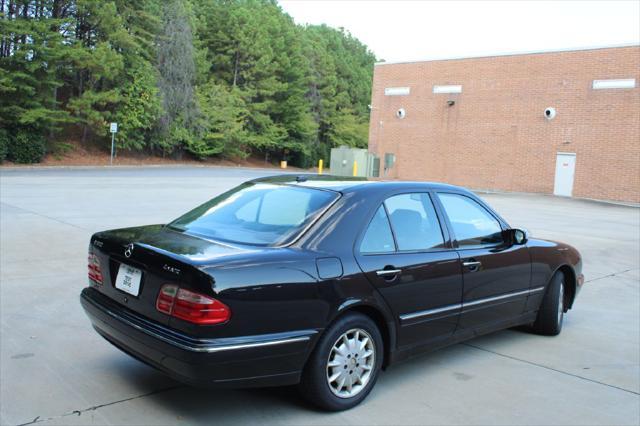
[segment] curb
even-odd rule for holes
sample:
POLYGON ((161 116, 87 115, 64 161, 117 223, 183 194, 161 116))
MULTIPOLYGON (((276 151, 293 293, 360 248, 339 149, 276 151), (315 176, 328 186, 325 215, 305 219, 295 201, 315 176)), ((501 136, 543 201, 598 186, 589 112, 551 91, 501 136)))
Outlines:
POLYGON ((88 165, 84 166, 80 165, 41 166, 0 166, 0 172, 8 172, 38 170, 87 170, 130 169, 165 168, 219 168, 239 170, 265 170, 283 173, 291 173, 293 174, 303 172, 308 173, 308 171, 303 169, 296 170, 275 168, 243 166, 208 165, 174 164, 146 164, 144 165, 88 165))

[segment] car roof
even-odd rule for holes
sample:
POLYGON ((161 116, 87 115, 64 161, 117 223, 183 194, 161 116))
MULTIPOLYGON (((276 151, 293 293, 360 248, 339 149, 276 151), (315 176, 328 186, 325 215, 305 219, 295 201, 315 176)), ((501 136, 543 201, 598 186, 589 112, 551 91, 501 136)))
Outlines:
POLYGON ((369 180, 363 177, 351 177, 327 175, 309 174, 282 174, 253 179, 249 182, 261 183, 284 184, 295 185, 319 189, 326 189, 344 193, 349 192, 357 192, 365 189, 382 188, 390 190, 408 188, 406 187, 416 188, 442 190, 456 190, 465 192, 469 192, 466 188, 442 183, 432 182, 404 181, 391 181, 369 180))

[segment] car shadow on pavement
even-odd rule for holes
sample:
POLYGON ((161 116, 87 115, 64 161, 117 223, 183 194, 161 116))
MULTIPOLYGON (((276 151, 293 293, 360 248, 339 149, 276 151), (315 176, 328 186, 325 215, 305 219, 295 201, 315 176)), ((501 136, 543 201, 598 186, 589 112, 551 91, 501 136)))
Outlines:
MULTIPOLYGON (((119 372, 115 364, 113 374, 122 375, 118 379, 131 381, 131 386, 137 388, 139 396, 121 401, 135 404, 136 409, 142 409, 147 413, 152 413, 147 423, 154 423, 154 415, 160 423, 170 418, 189 423, 209 423, 216 419, 240 424, 245 423, 287 423, 292 424, 328 422, 327 416, 341 416, 341 413, 327 413, 319 410, 302 398, 295 386, 267 388, 241 389, 214 389, 193 387, 179 383, 165 376, 160 372, 136 362, 138 372, 133 362, 119 372)), ((478 351, 463 344, 460 344, 418 356, 393 366, 381 374, 377 385, 363 404, 349 411, 351 413, 366 409, 366 405, 381 403, 399 393, 413 394, 415 387, 420 387, 433 380, 440 380, 444 372, 455 380, 462 381, 470 380, 473 376, 450 364, 453 359, 458 366, 465 364, 478 351)), ((504 331, 493 334, 492 338, 507 344, 509 340, 519 341, 518 335, 527 336, 524 332, 504 331)), ((471 343, 481 339, 473 339, 471 343)))
MULTIPOLYGON (((225 423, 230 422, 241 424, 263 424, 285 423, 300 424, 302 419, 315 414, 326 415, 304 400, 299 394, 296 386, 244 389, 216 389, 200 388, 182 385, 175 388, 167 387, 165 391, 161 391, 144 398, 143 405, 154 407, 149 411, 158 413, 158 419, 174 418, 190 424, 204 423, 209 424, 216 419, 225 423)), ((149 423, 155 423, 150 419, 149 423)))
MULTIPOLYGON (((120 399, 113 399, 92 407, 86 407, 82 412, 98 409, 111 409, 122 404, 132 404, 137 407, 142 406, 153 407, 149 412, 158 414, 158 420, 169 418, 181 419, 190 423, 196 422, 210 423, 213 418, 221 418, 246 419, 243 421, 253 423, 261 420, 271 423, 282 416, 283 410, 289 415, 297 413, 307 415, 312 412, 322 413, 300 396, 296 386, 264 388, 231 389, 195 387, 180 383, 161 372, 137 360, 118 354, 111 354, 102 361, 102 368, 107 370, 112 379, 128 388, 127 396, 120 399)), ((154 423, 150 418, 148 423, 154 423)))

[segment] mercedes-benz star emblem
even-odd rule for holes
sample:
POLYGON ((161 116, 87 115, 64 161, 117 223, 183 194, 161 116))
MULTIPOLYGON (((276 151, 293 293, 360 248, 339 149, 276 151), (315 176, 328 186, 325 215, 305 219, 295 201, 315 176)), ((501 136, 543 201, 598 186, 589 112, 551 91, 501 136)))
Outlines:
POLYGON ((130 258, 134 249, 134 247, 133 243, 131 243, 127 245, 125 250, 124 253, 125 257, 130 258))

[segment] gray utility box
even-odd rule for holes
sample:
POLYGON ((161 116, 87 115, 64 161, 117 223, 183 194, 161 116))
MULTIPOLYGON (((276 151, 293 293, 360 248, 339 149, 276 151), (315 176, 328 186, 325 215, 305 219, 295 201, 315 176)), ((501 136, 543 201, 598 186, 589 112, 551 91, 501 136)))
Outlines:
POLYGON ((356 176, 363 177, 378 177, 379 173, 380 163, 379 159, 365 149, 350 148, 345 146, 331 149, 330 168, 330 174, 338 176, 353 176, 353 168, 354 162, 357 162, 357 171, 356 176))

